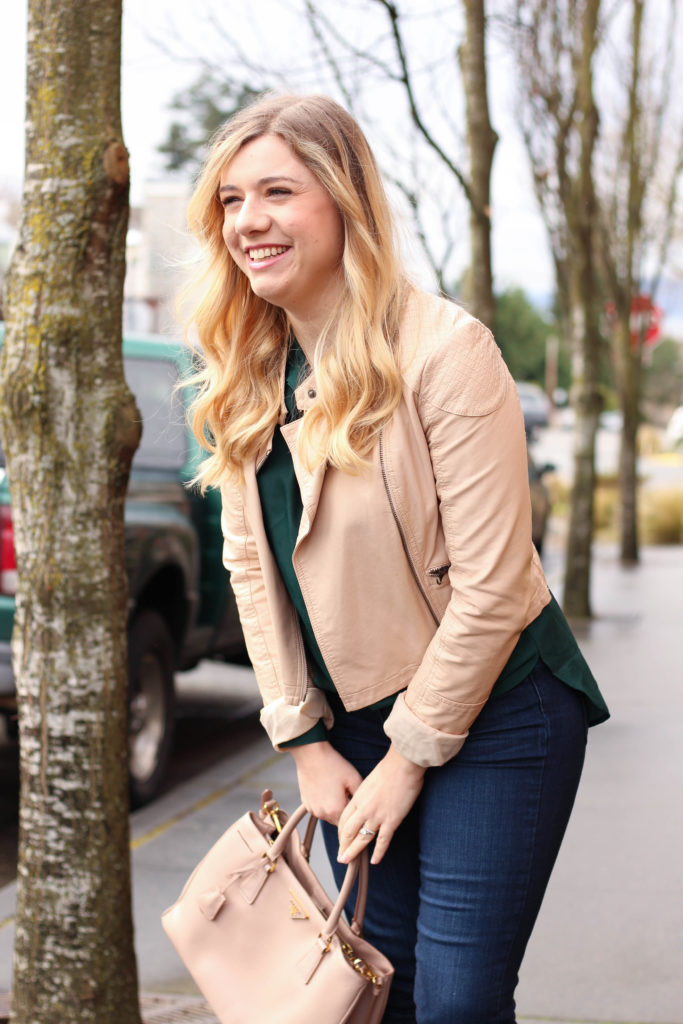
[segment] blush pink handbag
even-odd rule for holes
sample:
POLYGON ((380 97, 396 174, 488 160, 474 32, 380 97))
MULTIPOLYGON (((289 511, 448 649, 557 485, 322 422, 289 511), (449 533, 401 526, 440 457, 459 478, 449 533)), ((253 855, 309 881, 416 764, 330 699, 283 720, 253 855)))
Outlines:
POLYGON ((260 816, 249 811, 225 832, 194 870, 176 903, 162 914, 162 925, 198 986, 222 1024, 380 1024, 394 973, 391 962, 361 936, 369 875, 367 853, 349 865, 341 891, 333 904, 307 862, 317 819, 310 817, 303 842, 296 828, 307 813, 302 805, 289 817, 280 812, 269 791, 264 792, 260 816), (357 875, 359 882, 355 912, 350 926, 341 916, 357 875))

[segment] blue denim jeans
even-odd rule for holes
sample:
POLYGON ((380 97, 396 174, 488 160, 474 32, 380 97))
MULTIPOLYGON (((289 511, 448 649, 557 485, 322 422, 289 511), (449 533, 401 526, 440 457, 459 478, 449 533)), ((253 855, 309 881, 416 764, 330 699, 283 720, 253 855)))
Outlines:
MULTIPOLYGON (((428 769, 420 798, 397 832, 381 864, 371 867, 369 899, 363 934, 392 960, 396 971, 383 1024, 515 1024, 514 992, 522 959, 569 818, 583 766, 587 728, 584 696, 561 683, 540 660, 528 678, 509 692, 490 700, 477 718, 460 753, 444 766, 428 769)), ((346 712, 334 698, 335 723, 330 736, 331 743, 365 776, 382 757, 390 744, 382 729, 389 710, 346 712)), ((346 869, 337 863, 337 828, 322 824, 327 850, 338 884, 346 869)))

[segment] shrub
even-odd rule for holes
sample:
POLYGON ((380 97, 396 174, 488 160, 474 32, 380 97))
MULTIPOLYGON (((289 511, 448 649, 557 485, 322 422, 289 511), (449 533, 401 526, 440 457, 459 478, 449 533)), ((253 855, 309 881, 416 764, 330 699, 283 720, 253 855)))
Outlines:
POLYGON ((620 504, 620 498, 617 480, 598 478, 594 498, 594 535, 606 539, 614 539, 619 527, 618 517, 620 504))
POLYGON ((662 445, 661 432, 655 427, 649 424, 642 424, 639 428, 637 436, 637 446, 638 454, 643 455, 654 455, 660 453, 662 449, 662 445))
POLYGON ((683 488, 671 487, 645 491, 642 496, 639 510, 642 541, 649 544, 683 544, 683 488))

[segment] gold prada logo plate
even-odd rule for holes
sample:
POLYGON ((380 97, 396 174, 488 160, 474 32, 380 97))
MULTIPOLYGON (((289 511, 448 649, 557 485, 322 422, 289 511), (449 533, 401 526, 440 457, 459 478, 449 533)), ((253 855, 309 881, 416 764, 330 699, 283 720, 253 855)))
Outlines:
POLYGON ((290 900, 290 918, 296 920, 305 920, 309 918, 309 916, 301 906, 292 890, 289 888, 290 900))

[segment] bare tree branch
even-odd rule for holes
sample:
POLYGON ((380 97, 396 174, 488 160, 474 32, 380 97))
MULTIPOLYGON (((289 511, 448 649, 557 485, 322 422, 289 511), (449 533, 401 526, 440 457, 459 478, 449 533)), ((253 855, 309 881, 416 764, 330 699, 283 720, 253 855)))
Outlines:
POLYGON ((447 154, 427 127, 420 113, 414 91, 411 77, 409 72, 406 52, 402 34, 399 25, 399 13, 397 7, 389 0, 373 0, 386 10, 389 17, 397 56, 401 69, 401 73, 398 79, 403 84, 408 101, 411 118, 426 142, 433 149, 462 187, 469 203, 476 209, 476 202, 469 182, 461 170, 447 154))
POLYGON ((305 6, 309 25, 314 36, 332 73, 338 88, 350 112, 354 111, 355 106, 353 98, 346 86, 345 80, 340 70, 339 65, 329 47, 326 39, 320 27, 320 13, 311 0, 306 0, 305 6))

